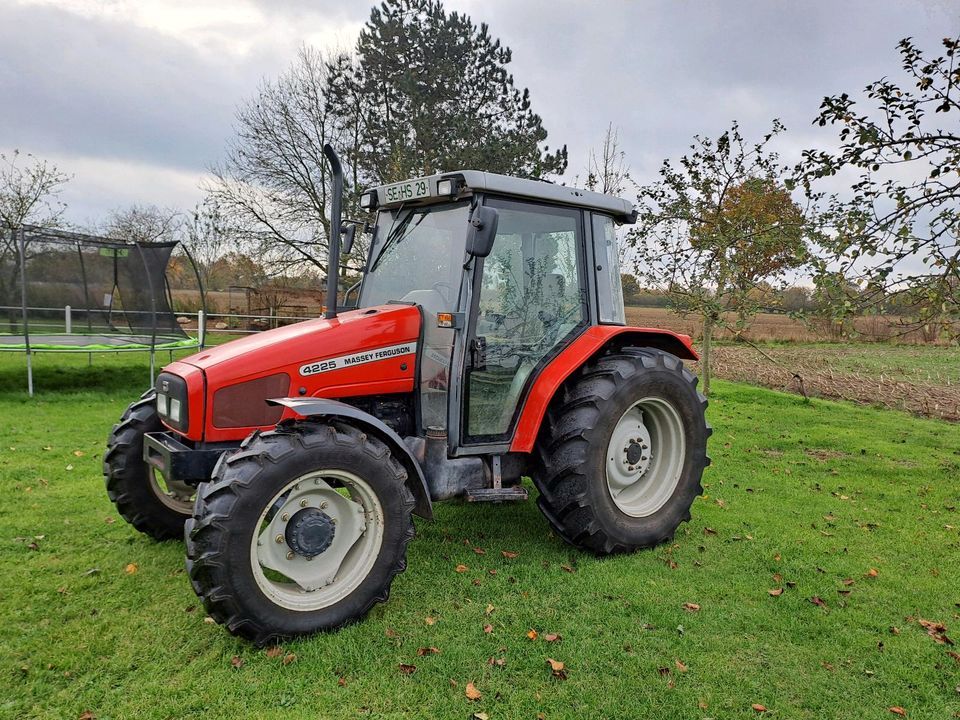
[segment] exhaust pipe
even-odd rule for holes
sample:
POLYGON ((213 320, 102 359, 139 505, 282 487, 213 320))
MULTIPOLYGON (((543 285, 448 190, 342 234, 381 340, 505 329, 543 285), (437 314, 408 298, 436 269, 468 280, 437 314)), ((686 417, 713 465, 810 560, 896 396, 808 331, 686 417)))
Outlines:
POLYGON ((343 172, 341 163, 336 153, 330 144, 325 144, 322 151, 330 164, 333 180, 330 220, 329 250, 326 301, 327 310, 324 314, 324 318, 331 319, 337 317, 337 304, 341 240, 342 212, 341 208, 343 191, 343 172))

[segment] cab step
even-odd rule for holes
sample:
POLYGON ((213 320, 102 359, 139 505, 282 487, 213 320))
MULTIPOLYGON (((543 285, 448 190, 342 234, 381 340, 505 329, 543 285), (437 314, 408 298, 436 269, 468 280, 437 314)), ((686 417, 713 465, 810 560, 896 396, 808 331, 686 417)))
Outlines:
POLYGON ((526 500, 528 497, 528 493, 527 489, 521 486, 514 486, 512 487, 488 488, 472 489, 467 491, 466 498, 468 502, 495 502, 518 501, 526 500))

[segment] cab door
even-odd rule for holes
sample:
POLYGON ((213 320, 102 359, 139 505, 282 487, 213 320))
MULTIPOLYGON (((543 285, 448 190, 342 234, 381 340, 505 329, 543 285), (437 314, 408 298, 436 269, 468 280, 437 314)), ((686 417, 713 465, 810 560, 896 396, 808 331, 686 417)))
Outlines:
POLYGON ((588 315, 584 260, 583 211, 571 208, 493 198, 487 198, 486 205, 496 208, 500 217, 492 252, 475 269, 471 318, 464 361, 462 408, 460 419, 462 445, 487 448, 511 441, 517 414, 530 384, 543 366, 585 328, 588 315))

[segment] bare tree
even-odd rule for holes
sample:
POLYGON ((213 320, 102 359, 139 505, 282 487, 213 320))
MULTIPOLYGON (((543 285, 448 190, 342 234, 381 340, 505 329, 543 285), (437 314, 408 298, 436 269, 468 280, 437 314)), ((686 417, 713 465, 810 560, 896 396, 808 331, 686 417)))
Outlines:
POLYGON ((586 185, 588 189, 611 195, 621 195, 630 179, 630 169, 626 161, 626 155, 620 144, 619 137, 619 128, 614 128, 611 122, 607 128, 599 156, 596 149, 591 149, 588 160, 586 185))
POLYGON ((256 98, 239 108, 236 120, 236 137, 229 143, 225 160, 212 169, 214 178, 206 187, 211 200, 229 220, 239 240, 248 246, 259 262, 273 274, 281 274, 291 267, 308 263, 326 275, 329 223, 327 210, 330 199, 330 171, 322 148, 327 141, 339 147, 342 131, 326 95, 330 61, 314 49, 302 47, 291 67, 276 80, 264 82, 256 98))
POLYGON ((192 257, 204 288, 211 291, 215 267, 218 261, 237 248, 231 228, 216 202, 211 197, 196 205, 193 211, 182 217, 179 230, 180 241, 192 257))
POLYGON ((179 211, 169 208, 163 208, 153 205, 142 205, 136 204, 126 208, 113 210, 98 231, 107 236, 129 242, 140 242, 145 243, 177 240, 177 232, 181 217, 179 211))
MULTIPOLYGON (((19 150, 14 150, 10 155, 0 154, 0 304, 10 306, 17 304, 16 289, 19 266, 19 239, 17 231, 27 225, 43 227, 54 227, 60 224, 66 206, 57 199, 69 177, 63 173, 53 164, 36 158, 30 154, 21 154, 19 150), (21 158, 27 161, 21 164, 21 158)), ((25 259, 29 258, 29 237, 25 237, 24 249, 25 259)))

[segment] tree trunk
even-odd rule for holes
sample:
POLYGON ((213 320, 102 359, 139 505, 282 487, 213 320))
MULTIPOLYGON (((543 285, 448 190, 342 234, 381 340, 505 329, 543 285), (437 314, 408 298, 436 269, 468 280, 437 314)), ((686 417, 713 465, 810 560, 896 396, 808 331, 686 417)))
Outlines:
POLYGON ((704 318, 702 338, 702 350, 700 363, 701 367, 702 392, 708 396, 710 391, 711 369, 711 355, 714 320, 712 315, 708 314, 704 318))

